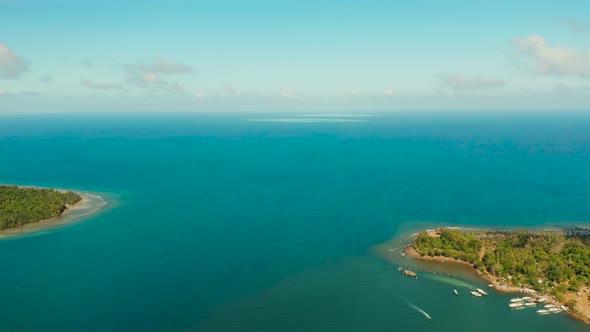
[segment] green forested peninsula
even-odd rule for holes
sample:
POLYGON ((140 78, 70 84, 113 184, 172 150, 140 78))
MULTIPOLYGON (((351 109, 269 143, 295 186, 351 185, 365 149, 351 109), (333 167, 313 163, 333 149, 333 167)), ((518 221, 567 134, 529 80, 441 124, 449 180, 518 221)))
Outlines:
POLYGON ((421 256, 444 256, 472 263, 474 267, 483 273, 491 275, 501 283, 507 286, 524 287, 533 289, 541 293, 549 293, 555 296, 558 300, 562 300, 567 293, 579 294, 580 290, 590 285, 590 231, 583 229, 575 229, 559 231, 543 231, 539 232, 521 231, 465 231, 450 229, 442 229, 432 232, 422 232, 414 239, 413 246, 421 256))
POLYGON ((0 185, 0 230, 21 226, 28 223, 37 222, 41 220, 59 216, 63 214, 67 208, 67 205, 72 205, 80 201, 82 197, 76 193, 70 192, 62 192, 51 189, 29 188, 0 185))

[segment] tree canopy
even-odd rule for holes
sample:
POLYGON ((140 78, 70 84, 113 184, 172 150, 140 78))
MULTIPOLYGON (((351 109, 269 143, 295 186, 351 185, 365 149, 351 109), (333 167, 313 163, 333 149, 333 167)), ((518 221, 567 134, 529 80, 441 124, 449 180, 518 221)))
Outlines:
POLYGON ((71 192, 64 192, 48 189, 34 188, 0 185, 0 230, 9 228, 16 227, 46 219, 60 216, 64 213, 68 205, 72 205, 82 200, 81 195, 71 192))
POLYGON ((508 285, 525 285, 538 291, 547 291, 557 295, 570 291, 578 292, 583 285, 590 285, 590 246, 586 244, 589 236, 579 235, 568 235, 564 232, 556 231, 531 232, 527 231, 465 231, 449 229, 442 229, 435 235, 424 232, 419 233, 413 244, 414 248, 423 256, 444 256, 472 263, 474 267, 484 273, 488 273, 502 279, 508 285))

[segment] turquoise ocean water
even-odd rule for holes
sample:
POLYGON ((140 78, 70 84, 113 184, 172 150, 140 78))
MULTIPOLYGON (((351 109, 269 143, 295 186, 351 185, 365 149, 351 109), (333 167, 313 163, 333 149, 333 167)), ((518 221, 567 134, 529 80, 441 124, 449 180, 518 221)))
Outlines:
MULTIPOLYGON (((581 113, 543 113, 447 114, 405 112, 358 118, 367 122, 251 122, 244 119, 268 118, 269 114, 156 114, 0 116, 0 182, 66 188, 101 193, 112 202, 108 210, 42 235, 0 240, 0 331, 551 331, 590 331, 589 327, 563 314, 539 317, 533 310, 509 311, 506 303, 511 296, 492 293, 487 298, 475 299, 467 295, 455 279, 425 274, 417 280, 401 277, 394 264, 377 253, 373 246, 418 229, 439 224, 485 227, 568 225, 590 221, 590 115, 581 113), (428 321, 412 304, 428 312, 434 318, 428 321), (454 297, 451 290, 459 287, 462 296, 454 297)), ((298 115, 283 115, 279 118, 304 118, 298 115)), ((466 281, 479 286, 476 279, 466 281)))

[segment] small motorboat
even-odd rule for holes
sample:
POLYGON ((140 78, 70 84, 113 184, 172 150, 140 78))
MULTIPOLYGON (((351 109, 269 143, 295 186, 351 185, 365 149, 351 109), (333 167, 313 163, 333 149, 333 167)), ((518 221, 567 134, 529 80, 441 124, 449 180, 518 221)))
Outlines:
POLYGON ((477 288, 477 292, 478 292, 483 295, 486 296, 488 295, 486 292, 481 289, 477 288))

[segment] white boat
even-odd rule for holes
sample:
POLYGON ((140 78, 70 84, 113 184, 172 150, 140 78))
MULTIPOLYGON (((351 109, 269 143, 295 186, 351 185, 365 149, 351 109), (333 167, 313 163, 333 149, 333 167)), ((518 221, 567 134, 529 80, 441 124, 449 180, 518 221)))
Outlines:
POLYGON ((514 309, 518 310, 525 309, 525 307, 523 306, 519 306, 514 308, 514 309))
POLYGON ((537 302, 541 303, 545 302, 547 299, 545 298, 541 298, 537 300, 539 301, 537 302))
POLYGON ((556 306, 552 304, 548 304, 544 306, 546 309, 555 308, 556 306))
POLYGON ((534 298, 527 296, 525 297, 520 298, 523 300, 531 300, 534 298))
POLYGON ((477 292, 478 292, 483 295, 487 295, 485 296, 489 295, 484 291, 481 289, 477 288, 477 292))
POLYGON ((524 304, 526 307, 535 307, 536 305, 536 303, 532 302, 528 302, 524 304))
POLYGON ((457 291, 458 290, 453 290, 454 294, 458 296, 459 295, 457 291))
POLYGON ((514 298, 509 301, 514 303, 516 302, 520 302, 524 301, 523 299, 519 298, 514 298))
POLYGON ((547 310, 550 312, 553 313, 558 313, 562 311, 560 308, 551 308, 547 310))
POLYGON ((541 309, 542 310, 537 310, 537 313, 541 315, 545 315, 551 313, 547 310, 541 309))
POLYGON ((521 307, 525 306, 521 303, 510 303, 509 306, 511 308, 515 308, 521 307))
POLYGON ((475 291, 471 291, 470 293, 474 296, 476 297, 480 297, 483 296, 479 293, 475 291))

